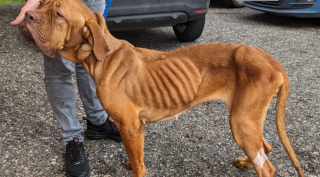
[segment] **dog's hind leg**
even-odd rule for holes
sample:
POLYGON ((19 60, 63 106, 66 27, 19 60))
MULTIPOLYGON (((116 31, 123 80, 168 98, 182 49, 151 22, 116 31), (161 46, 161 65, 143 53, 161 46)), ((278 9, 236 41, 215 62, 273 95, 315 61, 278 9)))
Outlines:
POLYGON ((265 139, 264 137, 263 139, 263 145, 265 153, 268 154, 272 151, 272 147, 265 139))
POLYGON ((271 147, 263 137, 263 128, 265 120, 268 107, 273 96, 273 92, 267 93, 268 87, 263 87, 257 88, 256 85, 254 87, 248 87, 251 84, 248 84, 247 87, 240 87, 237 90, 237 94, 234 96, 232 104, 229 108, 230 114, 230 124, 232 133, 235 140, 239 147, 244 151, 248 158, 240 158, 236 160, 237 166, 244 168, 247 167, 254 166, 258 176, 261 177, 271 177, 275 175, 275 169, 270 162, 266 156, 272 149, 271 147))
MULTIPOLYGON (((234 164, 238 167, 242 169, 245 168, 249 168, 253 166, 254 166, 252 162, 249 158, 239 157, 238 158, 237 157, 235 161, 234 159, 234 164)), ((266 155, 270 153, 272 151, 272 147, 271 146, 265 139, 264 137, 263 139, 263 145, 264 151, 266 155)))
POLYGON ((275 169, 271 163, 268 159, 266 154, 271 151, 266 151, 264 146, 262 133, 263 131, 263 122, 257 122, 261 119, 257 120, 251 119, 255 116, 254 114, 246 118, 237 116, 236 118, 232 116, 230 122, 233 135, 236 142, 243 151, 244 151, 248 158, 238 158, 236 161, 238 167, 247 168, 253 165, 259 177, 271 177, 275 175, 275 169))

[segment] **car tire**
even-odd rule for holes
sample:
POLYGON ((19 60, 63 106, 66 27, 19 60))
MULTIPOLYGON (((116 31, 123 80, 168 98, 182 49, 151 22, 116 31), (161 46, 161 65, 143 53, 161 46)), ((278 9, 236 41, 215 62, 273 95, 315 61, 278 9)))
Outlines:
POLYGON ((240 2, 238 1, 240 0, 223 0, 226 6, 227 5, 229 7, 235 8, 239 8, 243 7, 242 3, 240 2))
POLYGON ((200 18, 192 21, 188 21, 188 22, 182 24, 178 24, 172 27, 176 36, 179 41, 185 41, 183 42, 189 41, 193 41, 199 38, 201 35, 203 31, 205 23, 205 16, 204 16, 200 18))

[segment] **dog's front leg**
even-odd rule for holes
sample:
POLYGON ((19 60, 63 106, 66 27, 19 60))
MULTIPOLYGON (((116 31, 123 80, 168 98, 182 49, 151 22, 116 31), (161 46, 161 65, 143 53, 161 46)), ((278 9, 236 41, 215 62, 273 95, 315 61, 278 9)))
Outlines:
POLYGON ((118 127, 120 131, 121 136, 129 159, 128 160, 125 164, 126 168, 128 169, 132 169, 133 173, 133 177, 141 177, 145 175, 146 173, 146 169, 144 163, 144 154, 143 150, 144 146, 145 126, 137 117, 133 118, 125 117, 125 121, 121 122, 118 127))

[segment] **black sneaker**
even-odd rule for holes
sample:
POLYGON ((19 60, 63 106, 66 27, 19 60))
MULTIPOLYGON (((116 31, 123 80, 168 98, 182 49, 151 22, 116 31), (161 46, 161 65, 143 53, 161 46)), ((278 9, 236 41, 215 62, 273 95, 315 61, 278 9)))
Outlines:
POLYGON ((80 143, 78 138, 74 138, 73 141, 69 141, 69 142, 66 146, 66 176, 69 177, 89 177, 90 175, 90 170, 87 158, 85 153, 84 146, 82 142, 81 141, 80 143))
POLYGON ((110 121, 108 116, 107 120, 101 125, 97 126, 91 123, 87 118, 82 118, 87 121, 87 129, 84 134, 87 138, 92 140, 107 139, 111 139, 117 142, 121 142, 122 141, 119 130, 118 129, 114 123, 115 122, 110 121))

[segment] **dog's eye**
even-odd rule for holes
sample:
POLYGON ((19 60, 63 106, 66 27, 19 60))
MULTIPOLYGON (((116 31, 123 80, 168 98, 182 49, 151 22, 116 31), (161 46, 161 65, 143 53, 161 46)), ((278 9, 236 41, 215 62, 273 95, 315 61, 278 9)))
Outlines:
POLYGON ((59 17, 63 17, 63 16, 60 12, 56 11, 56 15, 59 17))

